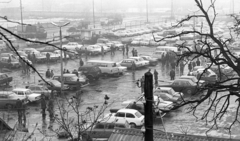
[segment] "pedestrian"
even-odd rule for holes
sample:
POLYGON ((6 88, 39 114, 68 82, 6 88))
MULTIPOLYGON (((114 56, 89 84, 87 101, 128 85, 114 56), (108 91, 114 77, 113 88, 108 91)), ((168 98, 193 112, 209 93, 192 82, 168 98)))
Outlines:
POLYGON ((183 75, 184 71, 184 64, 182 60, 180 63, 180 75, 183 75))
POLYGON ((123 55, 125 55, 125 46, 122 47, 123 55))
POLYGON ((135 53, 135 49, 133 47, 132 51, 132 55, 134 58, 135 53))
POLYGON ((176 63, 174 62, 176 61, 172 61, 171 64, 171 68, 175 70, 176 63))
POLYGON ((79 62, 80 66, 81 68, 84 64, 83 60, 82 59, 81 57, 79 62))
POLYGON ((32 63, 35 64, 36 60, 36 56, 34 51, 32 54, 32 63))
POLYGON ((145 77, 143 75, 140 81, 141 83, 141 92, 143 95, 144 91, 144 85, 145 77))
POLYGON ((70 72, 67 68, 66 73, 70 73, 70 72))
POLYGON ((50 55, 47 51, 46 55, 47 63, 51 62, 50 61, 50 55))
POLYGON ((158 83, 158 71, 157 73, 156 69, 154 69, 154 73, 155 85, 159 84, 158 83))
POLYGON ((132 63, 132 70, 134 70, 135 72, 136 66, 136 65, 134 61, 132 63))
POLYGON ((201 59, 197 58, 196 65, 199 66, 200 66, 201 62, 200 64, 200 60, 201 59))
POLYGON ((32 59, 30 53, 29 53, 27 57, 28 59, 28 60, 32 61, 32 59))
POLYGON ((104 49, 102 45, 101 47, 101 53, 103 57, 104 55, 104 49))
POLYGON ((51 78, 51 73, 49 69, 46 71, 46 78, 51 78))
POLYGON ((54 119, 54 102, 52 98, 51 97, 48 103, 48 109, 47 109, 49 113, 50 122, 51 121, 55 120, 54 119))
POLYGON ((68 59, 67 58, 67 56, 66 51, 63 51, 64 55, 64 60, 68 59))
POLYGON ((16 104, 16 106, 18 114, 18 122, 21 126, 22 124, 22 102, 18 97, 16 104))
POLYGON ((9 55, 8 62, 9 63, 11 63, 11 57, 9 55))
POLYGON ((199 71, 197 71, 197 76, 196 76, 199 81, 201 76, 201 75, 199 71))
POLYGON ((64 67, 63 74, 67 73, 66 72, 66 69, 64 67))
POLYGON ((138 55, 138 52, 135 48, 134 55, 135 56, 137 57, 138 55))
POLYGON ((72 74, 76 74, 74 75, 78 76, 78 72, 75 68, 72 73, 72 74))
POLYGON ((170 72, 170 76, 171 80, 174 80, 175 78, 175 72, 173 68, 170 72))
POLYGON ((50 77, 51 79, 54 75, 54 74, 53 70, 51 70, 50 77))
POLYGON ((192 63, 192 67, 193 69, 196 65, 196 62, 194 60, 192 63))
POLYGON ((111 55, 113 55, 113 45, 112 43, 110 47, 111 55))
POLYGON ((128 42, 126 45, 126 55, 128 55, 129 49, 128 45, 129 46, 128 42))
POLYGON ((45 118, 46 114, 46 112, 45 112, 47 107, 46 102, 45 96, 42 94, 41 97, 41 104, 42 114, 42 118, 45 118))
POLYGON ((26 105, 28 104, 23 102, 25 101, 22 101, 22 117, 23 123, 23 127, 26 127, 26 111, 27 109, 26 110, 27 106, 26 105))
POLYGON ((192 70, 192 63, 191 61, 188 63, 188 67, 190 73, 192 70))

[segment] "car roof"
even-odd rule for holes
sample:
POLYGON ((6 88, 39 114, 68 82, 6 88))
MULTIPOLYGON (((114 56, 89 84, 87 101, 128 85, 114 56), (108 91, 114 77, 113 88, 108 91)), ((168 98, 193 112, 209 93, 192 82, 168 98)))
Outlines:
POLYGON ((127 59, 122 60, 124 61, 125 60, 129 60, 134 61, 134 59, 129 58, 127 59))
POLYGON ((186 76, 182 76, 179 78, 192 78, 196 76, 190 76, 184 75, 186 76))
POLYGON ((123 112, 136 113, 137 111, 138 110, 130 109, 121 109, 117 111, 119 112, 123 112))
MULTIPOLYGON (((76 74, 69 73, 65 73, 65 74, 62 75, 64 76, 76 76, 76 74)), ((54 76, 61 76, 61 74, 57 74, 54 76)))
POLYGON ((13 89, 13 91, 28 91, 30 89, 22 88, 17 88, 13 89))
POLYGON ((191 80, 187 79, 175 79, 174 82, 177 81, 186 81, 193 82, 191 80))
POLYGON ((104 63, 116 63, 112 61, 102 60, 90 60, 86 62, 92 63, 91 62, 104 63))

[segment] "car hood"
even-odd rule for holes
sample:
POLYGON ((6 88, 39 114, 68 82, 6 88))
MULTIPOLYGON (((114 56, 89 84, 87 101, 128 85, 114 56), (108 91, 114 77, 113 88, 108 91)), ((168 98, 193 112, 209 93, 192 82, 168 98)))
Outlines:
POLYGON ((33 93, 28 95, 27 96, 33 97, 37 97, 42 95, 37 93, 33 93))

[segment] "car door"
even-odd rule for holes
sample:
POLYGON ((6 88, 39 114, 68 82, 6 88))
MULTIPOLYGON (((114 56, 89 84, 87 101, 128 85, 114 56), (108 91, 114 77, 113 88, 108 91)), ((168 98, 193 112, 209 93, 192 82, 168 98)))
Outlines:
POLYGON ((125 113, 123 112, 120 112, 116 113, 115 117, 115 121, 118 123, 125 123, 126 121, 125 117, 125 113))
POLYGON ((134 115, 130 113, 126 113, 126 121, 129 123, 135 123, 136 125, 136 122, 135 115, 134 115))
POLYGON ((180 92, 181 88, 180 86, 180 82, 178 81, 174 81, 172 84, 172 88, 175 90, 173 91, 180 92))
POLYGON ((17 98, 24 99, 22 98, 26 98, 26 96, 24 92, 22 91, 13 91, 17 94, 17 98))

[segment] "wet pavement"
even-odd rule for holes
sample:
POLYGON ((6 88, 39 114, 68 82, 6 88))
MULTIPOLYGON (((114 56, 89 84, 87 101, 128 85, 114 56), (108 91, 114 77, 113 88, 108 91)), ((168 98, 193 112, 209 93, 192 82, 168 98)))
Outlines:
MULTIPOLYGON (((159 76, 159 80, 170 81, 169 72, 170 67, 164 66, 159 62, 157 66, 140 69, 133 71, 128 71, 122 76, 118 77, 106 78, 102 78, 92 83, 88 86, 83 88, 83 92, 81 106, 82 111, 85 111, 86 107, 97 105, 102 105, 104 101, 104 96, 107 95, 110 97, 109 103, 113 103, 110 108, 120 108, 123 101, 130 99, 134 99, 140 95, 141 90, 137 86, 135 82, 143 76, 150 68, 153 73, 153 69, 157 69, 159 76)), ((208 125, 206 125, 205 121, 197 120, 191 113, 187 113, 187 106, 171 112, 166 115, 163 119, 164 126, 167 132, 174 132, 181 133, 186 130, 190 134, 205 135, 205 133, 209 128, 212 123, 208 123, 208 125)), ((48 130, 50 122, 47 114, 46 120, 42 120, 40 109, 40 104, 30 104, 27 117, 27 126, 31 132, 37 121, 39 130, 36 130, 35 135, 41 135, 43 130, 49 136, 54 134, 48 130)), ((14 77, 14 81, 12 83, 13 87, 18 87, 25 86, 29 83, 37 83, 40 78, 36 74, 32 74, 29 76, 21 74, 21 70, 16 70, 8 74, 14 77)), ((221 123, 220 129, 209 132, 209 135, 220 137, 222 136, 227 137, 228 133, 223 127, 229 124, 233 117, 235 108, 231 108, 231 112, 230 110, 219 122, 221 123)), ((104 56, 92 56, 87 58, 89 59, 84 58, 84 63, 88 60, 93 59, 110 60, 118 62, 127 57, 128 56, 123 56, 121 51, 117 51, 115 56, 111 56, 109 52, 104 56)), ((48 65, 44 64, 36 64, 35 66, 37 70, 41 72, 45 75, 45 71, 49 68, 49 69, 53 69, 55 74, 60 73, 60 62, 54 64, 52 63, 48 65)), ((79 67, 79 60, 71 60, 63 62, 64 68, 69 69, 71 72, 79 67)), ((145 47, 135 47, 134 48, 138 50, 139 54, 147 54, 151 55, 155 49, 150 47, 145 47)), ((240 139, 240 135, 238 134, 240 131, 239 124, 233 127, 232 133, 232 137, 240 139)), ((205 102, 198 109, 196 115, 200 116, 207 107, 209 103, 205 102)), ((163 126, 162 121, 159 119, 155 121, 154 128, 164 130, 163 126)), ((10 113, 11 118, 8 122, 13 125, 16 120, 16 112, 10 113)), ((71 92, 66 96, 69 98, 72 96, 73 92, 71 92)), ((179 77, 179 72, 177 68, 176 76, 179 77)), ((234 97, 232 100, 233 102, 231 106, 234 107, 234 97)), ((109 113, 109 108, 104 112, 105 113, 109 113)), ((131 56, 131 52, 129 52, 130 57, 131 56)), ((185 66, 185 73, 187 71, 185 66)), ((130 51, 133 47, 128 50, 130 51)))

